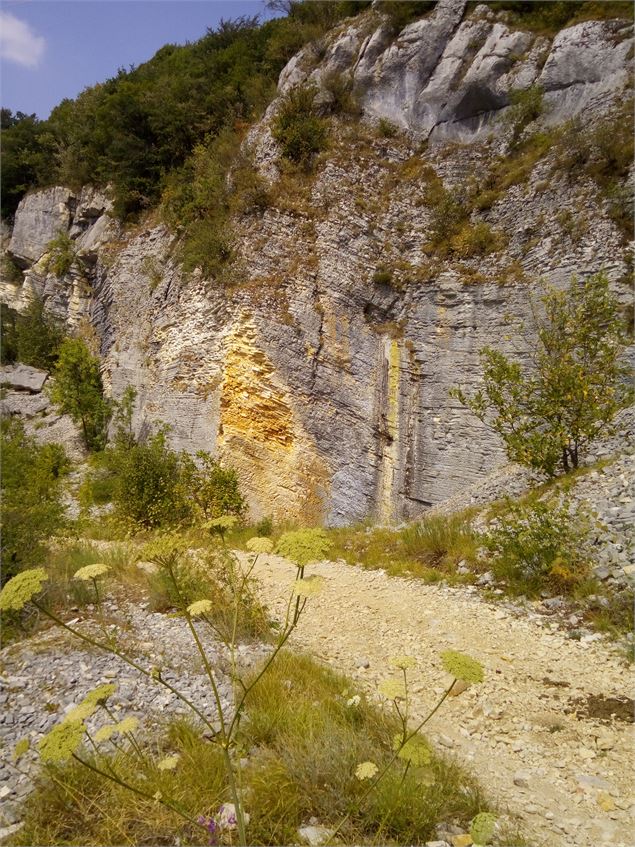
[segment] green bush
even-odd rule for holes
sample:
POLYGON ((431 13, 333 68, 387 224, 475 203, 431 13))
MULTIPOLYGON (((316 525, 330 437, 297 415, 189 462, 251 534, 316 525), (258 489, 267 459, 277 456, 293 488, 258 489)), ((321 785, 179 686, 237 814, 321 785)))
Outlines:
POLYGON ((510 107, 505 115, 505 120, 511 127, 512 132, 511 145, 516 146, 525 127, 538 118, 544 112, 543 91, 540 86, 535 85, 526 89, 520 90, 515 90, 510 93, 510 107))
POLYGON ((393 34, 398 34, 405 26, 423 16, 432 10, 436 4, 435 0, 399 0, 399 3, 392 0, 381 0, 376 6, 382 13, 386 15, 393 34))
POLYGON ((64 511, 61 499, 60 482, 69 467, 63 447, 56 444, 38 446, 33 439, 26 436, 22 425, 14 419, 6 418, 1 424, 2 461, 0 475, 2 494, 1 514, 2 518, 2 579, 3 583, 19 571, 42 563, 46 555, 45 540, 62 527, 64 511))
MULTIPOLYGON (((223 466, 204 451, 199 451, 194 458, 185 452, 177 452, 168 447, 168 428, 162 429, 142 442, 124 437, 124 432, 120 426, 113 446, 103 453, 103 468, 95 476, 101 482, 105 495, 111 497, 117 516, 125 522, 142 527, 153 527, 197 524, 224 515, 242 516, 247 508, 240 491, 235 470, 223 466)), ((95 481, 91 481, 91 492, 93 499, 95 481)))
POLYGON ((16 361, 17 357, 17 312, 4 303, 0 303, 0 364, 10 364, 16 361))
POLYGON ((393 123, 385 118, 381 118, 378 123, 378 127, 377 127, 379 136, 385 138, 391 138, 395 137, 398 133, 398 127, 393 123))
POLYGON ((58 358, 60 346, 64 338, 63 329, 53 316, 46 312, 42 300, 33 299, 22 314, 18 313, 4 304, 0 304, 2 318, 1 359, 3 364, 18 361, 36 368, 49 371, 53 368, 58 358))
POLYGON ((481 257, 501 249, 504 239, 501 232, 493 229, 486 223, 481 221, 474 224, 467 224, 452 238, 450 243, 451 251, 461 258, 481 257))
POLYGON ((208 520, 227 515, 242 516, 246 509, 246 502, 239 489, 238 477, 233 469, 224 467, 208 453, 204 451, 198 451, 196 455, 197 463, 187 454, 181 454, 181 470, 184 486, 188 491, 193 504, 193 510, 198 513, 198 517, 208 520))
POLYGON ((60 230, 57 236, 49 242, 46 249, 48 253, 47 264, 47 271, 54 274, 58 277, 62 277, 70 271, 76 261, 76 253, 74 244, 67 232, 60 230))
POLYGON ((485 4, 490 6, 496 11, 506 11, 510 13, 510 23, 515 26, 552 37, 563 28, 585 20, 600 20, 620 17, 632 21, 632 7, 631 3, 612 0, 591 1, 587 0, 509 0, 490 0, 485 4))
POLYGON ((327 125, 325 120, 317 114, 314 108, 314 102, 317 91, 316 87, 304 85, 291 89, 285 97, 273 123, 272 132, 274 139, 280 144, 283 156, 291 161, 308 169, 315 155, 325 149, 327 141, 327 125))
POLYGON ((373 283, 379 285, 390 285, 392 281, 393 275, 391 271, 383 267, 380 267, 373 273, 372 280, 373 283))
POLYGON ((112 498, 117 516, 128 522, 143 527, 153 527, 183 523, 190 515, 181 477, 181 466, 179 455, 168 447, 166 430, 162 430, 142 442, 132 446, 106 451, 106 462, 114 476, 112 498))
POLYGON ((62 414, 69 414, 74 421, 81 426, 85 446, 92 451, 104 447, 112 408, 110 403, 104 396, 99 359, 92 355, 86 343, 80 338, 67 338, 60 346, 58 359, 53 372, 53 380, 49 393, 51 400, 62 414))
POLYGON ((590 517, 582 511, 572 514, 572 505, 565 500, 559 504, 540 500, 529 503, 515 503, 509 500, 506 512, 492 523, 488 531, 482 537, 483 546, 492 554, 492 569, 497 576, 509 581, 514 587, 534 593, 547 586, 558 591, 568 592, 588 576, 590 556, 589 536, 591 527, 590 517))

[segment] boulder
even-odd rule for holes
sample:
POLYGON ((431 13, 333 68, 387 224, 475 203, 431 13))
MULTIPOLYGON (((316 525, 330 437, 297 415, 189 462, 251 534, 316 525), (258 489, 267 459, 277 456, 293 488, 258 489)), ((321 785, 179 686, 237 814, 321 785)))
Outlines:
POLYGON ((0 381, 2 385, 7 386, 18 391, 26 391, 30 393, 37 393, 41 391, 48 377, 48 373, 24 364, 17 364, 4 366, 0 370, 0 381))

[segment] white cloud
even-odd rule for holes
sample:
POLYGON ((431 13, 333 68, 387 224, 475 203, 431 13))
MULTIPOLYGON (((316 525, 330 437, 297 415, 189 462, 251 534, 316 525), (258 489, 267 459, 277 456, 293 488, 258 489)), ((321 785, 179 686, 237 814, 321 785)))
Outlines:
POLYGON ((45 49, 45 39, 35 34, 28 24, 6 11, 0 11, 0 57, 29 68, 35 68, 39 64, 45 49))

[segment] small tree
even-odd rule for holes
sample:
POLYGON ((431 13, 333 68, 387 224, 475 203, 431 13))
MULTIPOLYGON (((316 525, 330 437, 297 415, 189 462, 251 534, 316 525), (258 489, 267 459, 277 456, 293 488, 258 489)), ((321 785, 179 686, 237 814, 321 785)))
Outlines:
POLYGON ((484 388, 468 398, 459 387, 450 392, 503 438, 509 459, 555 476, 559 465, 564 472, 577 468, 581 456, 598 436, 615 432, 614 420, 617 413, 632 402, 635 394, 627 379, 632 370, 621 359, 628 342, 619 302, 610 292, 606 274, 599 273, 582 282, 573 279, 567 290, 549 289, 542 298, 544 317, 536 320, 537 334, 530 367, 526 370, 500 352, 487 347, 480 351, 483 368, 484 388))
POLYGON ((59 321, 52 315, 46 311, 42 300, 36 298, 31 301, 23 313, 17 315, 15 319, 15 357, 18 361, 43 370, 51 371, 57 360, 60 346, 64 338, 64 331, 59 321))
POLYGON ((105 445, 107 427, 111 411, 111 404, 104 396, 98 358, 91 354, 85 342, 79 338, 67 338, 60 347, 58 361, 53 373, 54 381, 49 393, 52 401, 61 413, 70 415, 75 422, 81 425, 83 437, 86 447, 91 450, 101 449, 105 445))

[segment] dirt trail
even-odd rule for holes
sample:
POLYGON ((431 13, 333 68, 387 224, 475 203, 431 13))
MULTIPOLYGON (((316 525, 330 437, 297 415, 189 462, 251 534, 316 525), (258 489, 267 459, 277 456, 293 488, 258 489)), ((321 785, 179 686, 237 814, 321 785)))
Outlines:
MULTIPOLYGON (((331 561, 307 569, 328 579, 324 591, 311 602, 292 641, 353 677, 365 691, 375 692, 377 682, 391 675, 389 658, 403 653, 417 657, 418 665, 412 673, 415 715, 425 715, 449 681, 438 656, 443 649, 458 649, 480 660, 486 669, 486 681, 454 698, 449 698, 429 725, 429 738, 467 764, 505 811, 520 818, 526 831, 537 844, 553 847, 634 847, 633 712, 618 702, 608 709, 621 711, 620 719, 608 717, 603 720, 583 715, 589 697, 624 698, 633 694, 633 672, 608 645, 589 640, 575 641, 549 623, 519 616, 485 601, 468 589, 429 585, 331 561)), ((261 556, 256 568, 264 599, 274 614, 282 611, 295 570, 284 558, 261 556)))

